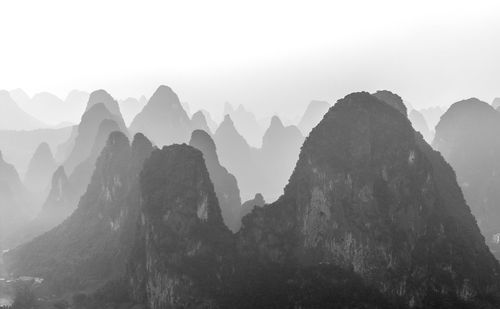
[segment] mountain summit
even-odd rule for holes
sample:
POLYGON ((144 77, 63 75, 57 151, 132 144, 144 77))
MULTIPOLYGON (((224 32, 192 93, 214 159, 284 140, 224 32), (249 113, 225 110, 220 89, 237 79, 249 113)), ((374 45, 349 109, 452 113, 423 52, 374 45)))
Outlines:
POLYGON ((140 132, 152 140, 155 144, 159 146, 185 142, 189 140, 191 132, 191 121, 188 115, 182 106, 176 93, 168 86, 161 85, 154 93, 146 105, 139 114, 135 117, 130 126, 131 132, 140 132))

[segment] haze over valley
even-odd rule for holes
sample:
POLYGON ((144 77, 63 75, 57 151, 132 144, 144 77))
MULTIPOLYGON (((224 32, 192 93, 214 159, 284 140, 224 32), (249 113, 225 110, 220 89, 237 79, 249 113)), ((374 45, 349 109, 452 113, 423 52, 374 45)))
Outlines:
POLYGON ((0 299, 0 309, 339 308, 385 309, 390 308, 500 308, 500 82, 498 3, 450 1, 315 2, 145 1, 68 2, 54 0, 6 3, 0 23, 7 48, 0 50, 0 299))

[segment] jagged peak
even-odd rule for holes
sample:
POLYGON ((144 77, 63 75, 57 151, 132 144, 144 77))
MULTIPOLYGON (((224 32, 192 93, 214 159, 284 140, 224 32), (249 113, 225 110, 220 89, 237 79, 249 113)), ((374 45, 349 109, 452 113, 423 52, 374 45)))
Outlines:
POLYGON ((402 99, 400 96, 390 91, 386 90, 379 90, 373 94, 373 96, 391 106, 397 110, 404 115, 407 116, 407 108, 402 99))

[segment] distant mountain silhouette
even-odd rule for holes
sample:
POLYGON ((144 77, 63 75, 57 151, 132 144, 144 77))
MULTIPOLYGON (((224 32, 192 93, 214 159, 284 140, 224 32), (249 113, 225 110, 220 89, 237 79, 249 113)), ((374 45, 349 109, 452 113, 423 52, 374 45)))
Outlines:
POLYGON ((212 132, 209 127, 206 119, 205 116, 202 111, 196 111, 198 112, 194 113, 191 119, 192 127, 193 130, 202 130, 210 134, 212 132))
POLYGON ((159 146, 175 143, 184 143, 189 140, 191 132, 191 121, 181 104, 178 97, 170 87, 162 85, 157 89, 141 112, 135 117, 130 126, 131 132, 140 132, 147 136, 154 143, 159 146))
MULTIPOLYGON (((71 152, 65 161, 64 166, 67 173, 71 174, 76 166, 89 157, 100 125, 103 120, 108 119, 115 121, 122 132, 127 132, 123 119, 110 112, 103 103, 91 103, 89 98, 89 106, 91 106, 83 115, 80 123, 78 126, 77 133, 72 135, 66 143, 73 146, 71 152), (71 138, 75 138, 73 144, 71 139, 71 138)), ((118 104, 113 101, 108 101, 108 105, 118 104)))
POLYGON ((230 115, 230 116, 234 123, 235 127, 246 140, 248 143, 254 147, 260 147, 264 130, 260 125, 255 115, 251 112, 245 109, 244 105, 240 105, 235 110, 229 103, 225 103, 224 111, 224 115, 230 115))
POLYGON ((134 118, 144 107, 147 102, 145 98, 143 97, 139 99, 133 98, 134 97, 130 97, 126 99, 119 102, 120 109, 123 115, 124 120, 127 125, 130 125, 134 118), (143 99, 144 101, 141 100, 143 99))
POLYGON ((30 161, 35 150, 41 143, 46 142, 53 150, 57 149, 57 146, 67 140, 71 131, 70 126, 65 128, 55 129, 40 129, 29 131, 0 131, 0 149, 2 149, 5 159, 15 166, 18 171, 21 175, 25 175, 30 161))
POLYGON ((105 90, 100 89, 92 92, 89 97, 85 111, 86 112, 90 110, 94 105, 101 103, 114 115, 122 119, 122 115, 117 101, 105 90))
POLYGON ((18 106, 14 100, 13 100, 8 92, 4 90, 0 90, 0 107, 1 111, 0 116, 0 130, 30 130, 42 128, 47 127, 47 125, 33 116, 29 114, 18 106))
POLYGON ((255 160, 255 150, 251 148, 242 135, 236 129, 230 116, 226 115, 223 121, 214 134, 214 140, 217 147, 217 151, 221 165, 227 168, 229 172, 233 174, 237 178, 242 198, 247 199, 255 194, 259 185, 260 178, 258 174, 258 166, 255 160))
POLYGON ((418 111, 414 109, 412 109, 409 114, 408 117, 412 124, 413 128, 417 131, 421 133, 427 143, 431 143, 433 139, 433 133, 429 128, 425 119, 422 114, 418 111))
POLYGON ((436 134, 433 145, 440 152, 456 171, 458 182, 470 207, 487 242, 498 258, 500 258, 500 170, 500 113, 490 105, 475 98, 453 103, 442 117, 436 128, 436 134))
POLYGON ((215 143, 207 132, 200 130, 195 130, 192 134, 191 139, 189 144, 201 151, 212 182, 218 199, 222 214, 225 223, 232 231, 236 232, 240 228, 241 204, 240 194, 236 178, 221 165, 218 158, 215 143))
POLYGON ((330 103, 323 101, 312 100, 303 115, 298 125, 298 126, 301 131, 303 135, 307 136, 311 130, 313 128, 319 123, 330 107, 330 103))
POLYGON ((65 99, 64 101, 60 98, 53 94, 46 92, 37 93, 31 99, 22 89, 17 89, 10 92, 14 100, 25 110, 38 119, 51 125, 56 125, 62 122, 74 123, 78 121, 85 108, 85 104, 90 94, 77 90, 71 91, 65 99), (53 112, 57 110, 57 114, 53 112))
POLYGON ((262 147, 259 152, 259 157, 260 177, 261 186, 259 191, 265 196, 267 200, 274 201, 283 193, 283 189, 292 173, 299 156, 300 148, 304 139, 299 129, 295 126, 284 126, 279 117, 273 116, 269 127, 266 131, 263 138, 262 147))
POLYGON ((32 192, 44 198, 48 192, 52 175, 57 168, 57 164, 53 156, 50 148, 47 143, 43 142, 37 148, 29 164, 24 180, 26 187, 32 192))
POLYGON ((201 111, 205 117, 205 119, 210 130, 210 132, 215 132, 218 126, 218 125, 213 119, 210 113, 206 110, 202 109, 201 111))
POLYGON ((62 222, 65 219, 74 211, 78 198, 69 181, 62 166, 60 166, 53 174, 51 182, 50 191, 38 215, 21 229, 16 231, 15 235, 11 235, 9 241, 15 245, 23 244, 51 229, 62 222))
POLYGON ((23 226, 29 219, 30 207, 32 206, 27 193, 14 166, 6 162, 3 157, 1 150, 0 153, 0 228, 0 250, 7 249, 12 245, 8 240, 9 234, 23 226))
POLYGON ((57 293, 78 289, 93 288, 124 273, 126 259, 132 247, 138 220, 140 198, 139 183, 139 173, 143 162, 149 155, 152 150, 152 144, 141 134, 136 135, 131 147, 124 133, 114 132, 110 136, 105 147, 99 157, 87 191, 81 198, 77 209, 60 225, 30 242, 9 252, 4 259, 14 273, 40 276, 44 278, 46 287, 57 293))
POLYGON ((431 107, 420 109, 419 110, 419 111, 424 117, 431 131, 435 131, 435 128, 439 121, 440 121, 440 117, 443 115, 446 110, 447 109, 439 106, 433 106, 435 107, 431 107))
MULTIPOLYGON (((119 127, 115 121, 108 119, 104 119, 99 126, 91 148, 90 154, 80 163, 73 170, 69 177, 69 181, 77 199, 85 192, 93 174, 97 159, 105 146, 110 134, 115 131, 120 131, 119 127)), ((75 207, 78 200, 74 200, 71 207, 75 207)))
POLYGON ((242 218, 251 213, 254 208, 257 207, 263 207, 266 203, 262 194, 258 193, 257 193, 254 198, 243 203, 241 207, 242 208, 241 215, 242 218))
POLYGON ((492 104, 493 108, 498 109, 500 106, 500 98, 495 98, 492 102, 492 104))

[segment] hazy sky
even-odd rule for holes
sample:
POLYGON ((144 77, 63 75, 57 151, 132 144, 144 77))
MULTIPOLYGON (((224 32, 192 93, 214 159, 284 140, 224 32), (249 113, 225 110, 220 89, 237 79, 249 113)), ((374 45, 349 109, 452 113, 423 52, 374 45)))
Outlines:
POLYGON ((104 87, 116 98, 145 95, 149 97, 158 84, 169 84, 183 100, 195 107, 203 107, 222 113, 223 102, 242 103, 261 115, 269 115, 277 111, 290 116, 301 113, 310 99, 324 99, 332 103, 351 91, 386 89, 393 90, 415 106, 448 105, 457 100, 473 96, 489 101, 500 94, 500 1, 279 1, 88 1, 15 1, 1 2, 0 12, 0 89, 24 88, 30 95, 40 91, 50 91, 64 98, 71 89, 91 90, 104 87))

